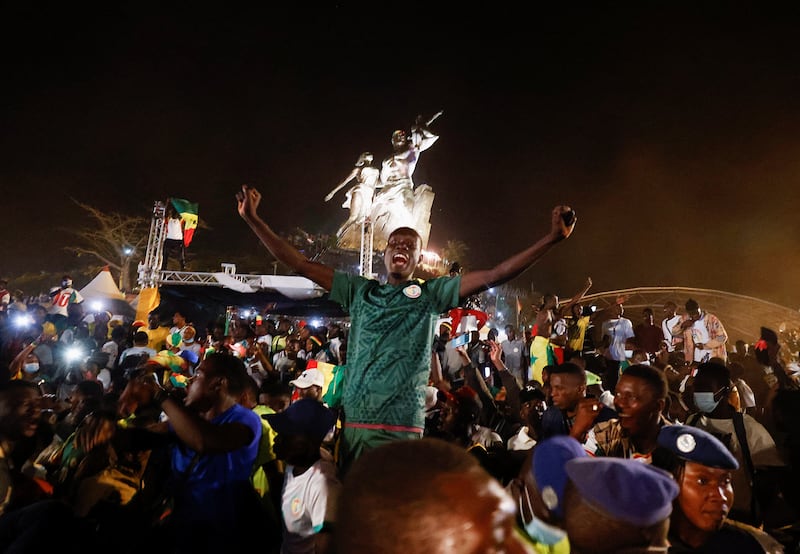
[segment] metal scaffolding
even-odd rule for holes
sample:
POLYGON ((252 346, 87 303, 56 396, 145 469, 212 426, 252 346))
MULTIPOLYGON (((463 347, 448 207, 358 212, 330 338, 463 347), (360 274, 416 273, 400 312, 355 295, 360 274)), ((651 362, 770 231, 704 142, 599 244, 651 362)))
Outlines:
POLYGON ((372 271, 373 249, 373 226, 370 218, 367 217, 362 221, 361 228, 360 252, 359 265, 360 275, 369 278, 373 277, 372 271))
MULTIPOLYGON (((304 299, 320 297, 325 291, 321 287, 304 277, 249 274, 237 274, 235 264, 221 262, 222 272, 198 272, 162 270, 163 248, 166 229, 165 224, 166 205, 158 200, 154 206, 146 253, 144 259, 138 266, 138 283, 141 288, 154 288, 164 285, 190 285, 228 288, 242 292, 253 292, 259 290, 273 290, 293 299, 304 299)), ((371 257, 367 267, 371 266, 371 257)))
POLYGON ((141 288, 151 288, 156 287, 160 279, 159 274, 161 269, 165 229, 165 217, 166 207, 163 202, 156 201, 154 205, 148 242, 144 260, 138 265, 138 283, 141 288))

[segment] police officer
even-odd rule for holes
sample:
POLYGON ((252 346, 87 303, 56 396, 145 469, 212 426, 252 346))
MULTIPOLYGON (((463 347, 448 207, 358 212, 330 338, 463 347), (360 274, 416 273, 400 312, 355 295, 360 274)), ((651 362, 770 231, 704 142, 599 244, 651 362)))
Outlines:
POLYGON ((673 454, 669 459, 654 462, 671 471, 679 486, 679 494, 675 501, 669 531, 670 553, 698 552, 707 553, 725 552, 750 553, 783 552, 782 546, 768 534, 749 525, 728 519, 728 513, 733 504, 734 496, 731 473, 740 467, 738 462, 722 442, 708 432, 695 427, 680 425, 662 426, 657 444, 673 454))

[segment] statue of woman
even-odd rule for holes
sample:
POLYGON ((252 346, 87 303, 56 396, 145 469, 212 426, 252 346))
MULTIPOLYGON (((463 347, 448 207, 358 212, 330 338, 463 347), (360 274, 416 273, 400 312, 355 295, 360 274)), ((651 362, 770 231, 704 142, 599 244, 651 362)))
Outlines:
POLYGON ((364 152, 359 157, 353 169, 345 179, 325 197, 325 202, 330 201, 339 190, 355 179, 357 183, 347 191, 345 200, 341 207, 350 209, 349 218, 344 222, 337 232, 340 241, 351 242, 344 237, 350 229, 361 225, 371 212, 373 196, 376 189, 380 187, 379 180, 380 171, 372 166, 373 156, 370 152, 364 152))

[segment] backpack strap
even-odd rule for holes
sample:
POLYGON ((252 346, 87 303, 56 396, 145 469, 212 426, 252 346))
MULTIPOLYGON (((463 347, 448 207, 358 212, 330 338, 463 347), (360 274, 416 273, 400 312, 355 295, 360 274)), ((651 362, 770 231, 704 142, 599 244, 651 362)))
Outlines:
POLYGON ((744 424, 743 414, 739 412, 734 412, 732 420, 738 443, 741 450, 749 478, 751 490, 751 517, 758 522, 761 518, 760 511, 761 513, 756 487, 755 468, 752 460, 744 424))
POLYGON ((696 424, 702 415, 702 413, 700 412, 695 412, 688 417, 686 423, 687 426, 697 426, 696 424))

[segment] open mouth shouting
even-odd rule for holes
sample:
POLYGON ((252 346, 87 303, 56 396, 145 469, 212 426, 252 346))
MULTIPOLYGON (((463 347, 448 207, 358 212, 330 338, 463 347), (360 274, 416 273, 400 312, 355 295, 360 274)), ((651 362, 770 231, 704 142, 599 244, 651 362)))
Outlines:
POLYGON ((406 254, 398 252, 393 254, 391 258, 392 265, 407 265, 409 261, 409 256, 406 254))
POLYGON ((419 248, 419 237, 413 230, 409 229, 408 233, 402 232, 390 236, 384 255, 384 259, 387 271, 395 279, 404 280, 414 271, 416 264, 419 248))

